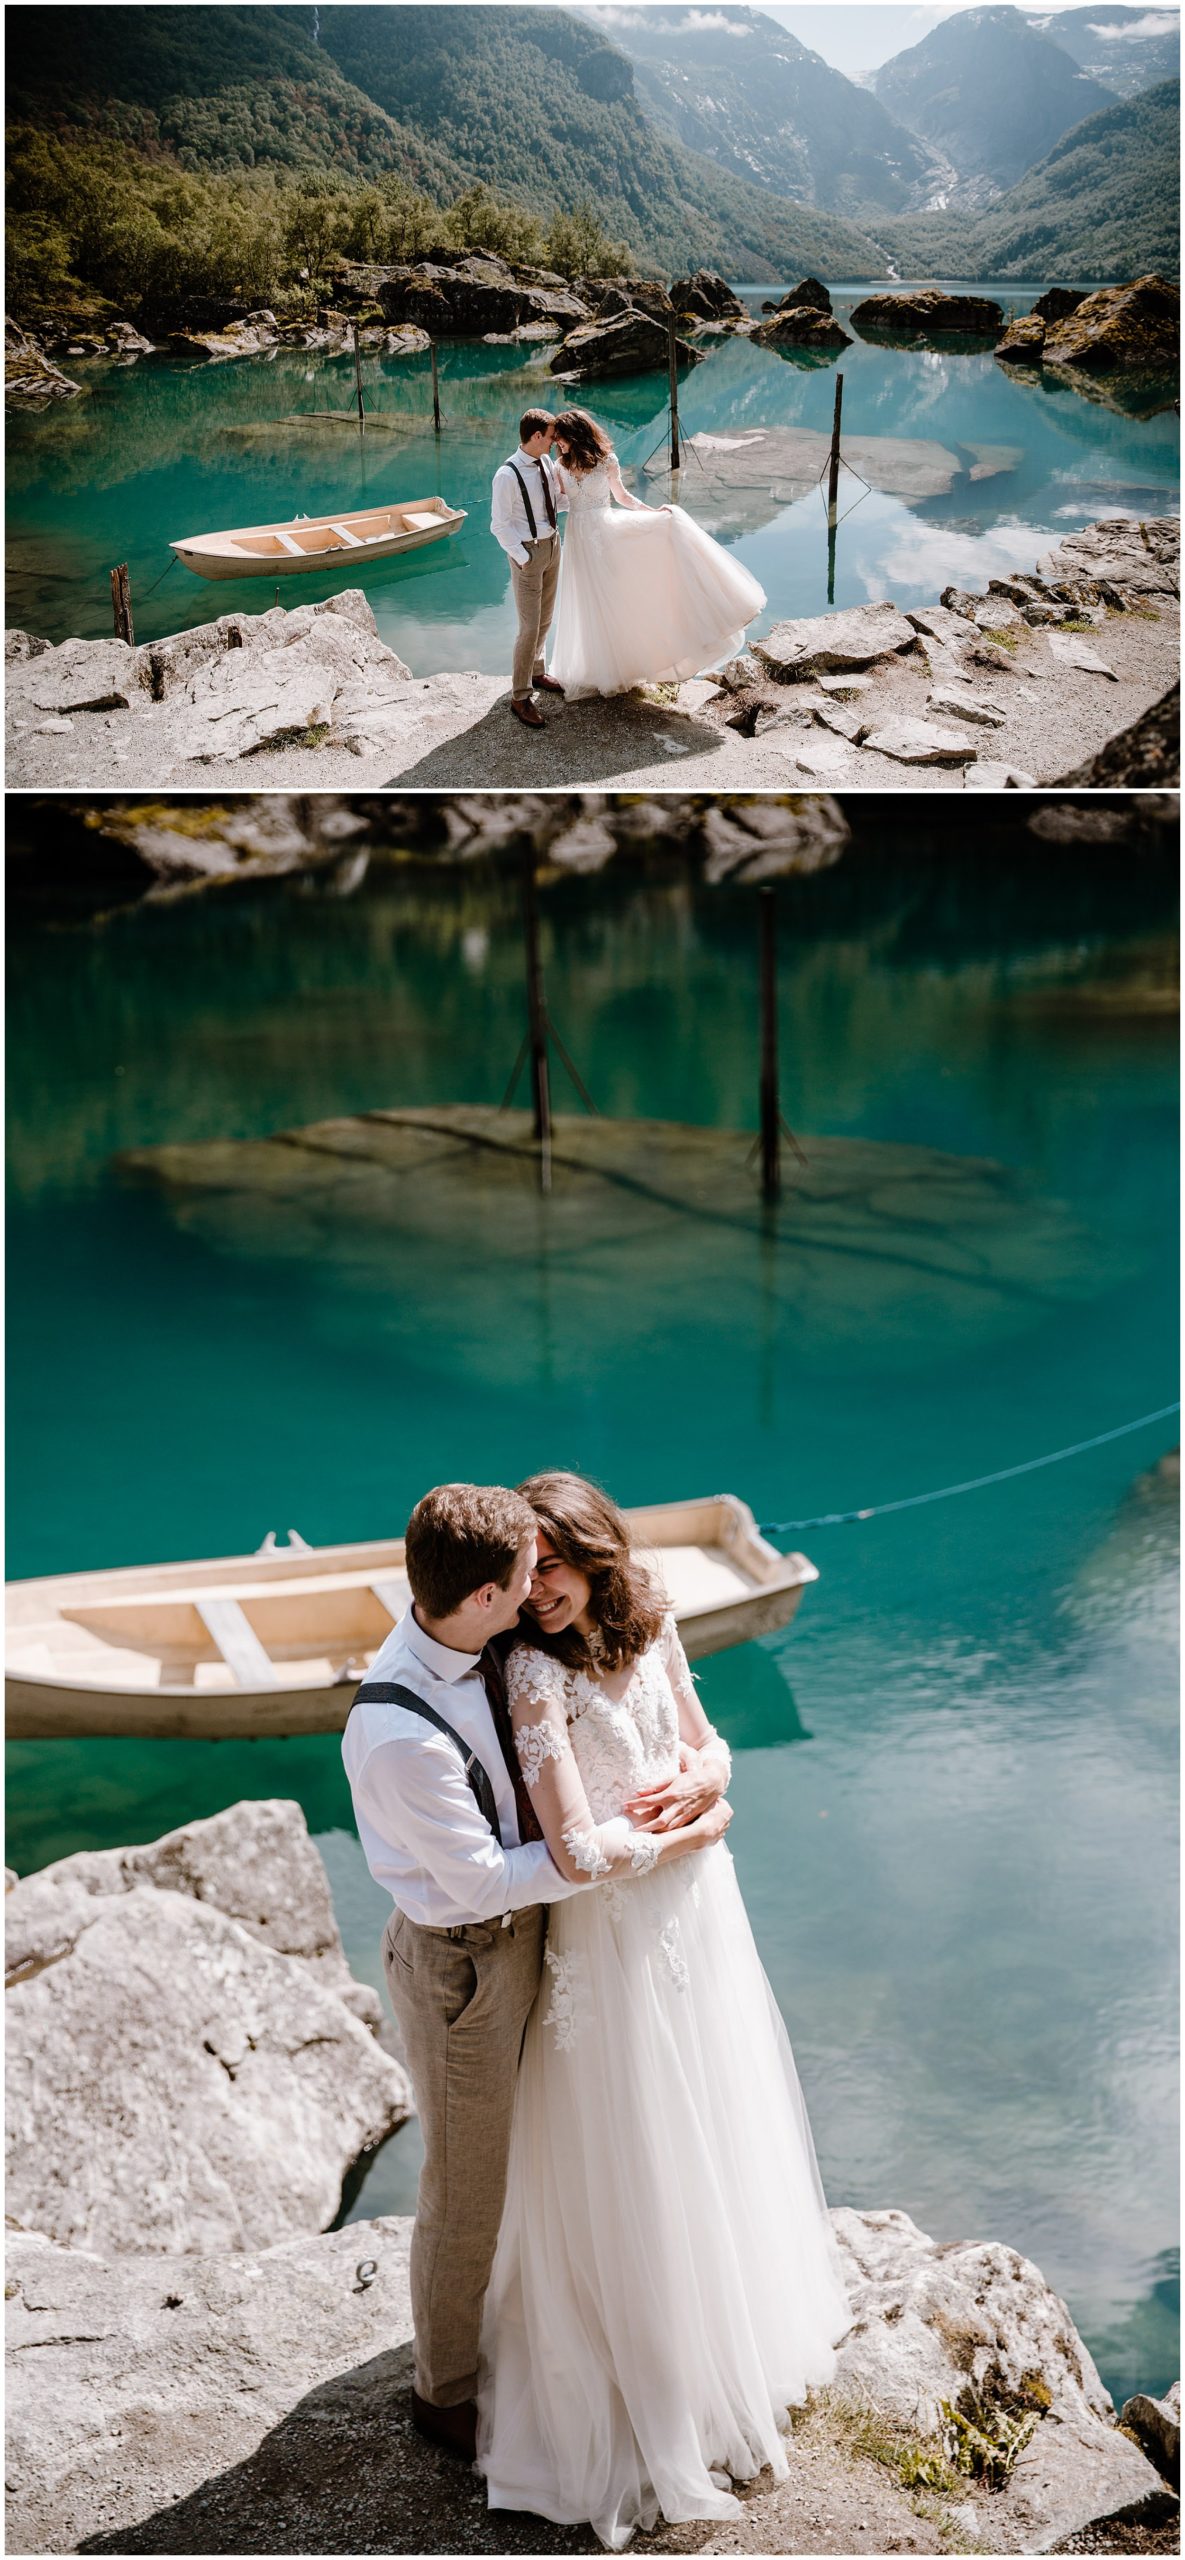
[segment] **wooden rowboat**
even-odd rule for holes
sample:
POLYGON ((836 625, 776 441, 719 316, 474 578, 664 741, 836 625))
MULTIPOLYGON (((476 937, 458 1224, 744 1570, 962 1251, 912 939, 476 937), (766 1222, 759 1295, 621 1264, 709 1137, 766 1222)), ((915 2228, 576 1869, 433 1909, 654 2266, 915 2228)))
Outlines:
MULTIPOLYGON (((56 1576, 8 1585, 6 1655, 7 1729, 10 1738, 122 1735, 206 1738, 281 1736, 343 1728, 357 1685, 409 1599, 400 1538, 314 1549, 291 1532, 287 1548, 270 1538, 256 1555, 56 1576)), ((787 1625, 818 1570, 801 1554, 780 1555, 759 1534, 748 1506, 728 1495, 627 1512, 633 1541, 660 1572, 690 1658, 708 1655, 787 1625)))
POLYGON ((409 552, 453 534, 465 519, 466 511, 452 507, 438 495, 387 506, 301 517, 283 522, 191 537, 168 545, 195 574, 215 580, 259 576, 270 578, 348 564, 358 569, 367 561, 409 552))

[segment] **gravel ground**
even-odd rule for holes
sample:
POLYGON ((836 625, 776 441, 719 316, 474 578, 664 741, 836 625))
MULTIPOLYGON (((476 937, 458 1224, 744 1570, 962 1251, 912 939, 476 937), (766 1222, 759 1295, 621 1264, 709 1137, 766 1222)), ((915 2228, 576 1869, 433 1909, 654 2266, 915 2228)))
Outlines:
MULTIPOLYGON (((751 791, 840 790, 963 791, 962 769, 908 764, 856 746, 824 728, 775 730, 750 740, 721 725, 727 701, 695 710, 638 695, 569 705, 548 699, 545 731, 527 731, 510 716, 508 691, 498 678, 451 673, 409 684, 366 750, 294 747, 216 762, 194 762, 171 747, 167 710, 74 714, 69 728, 46 735, 8 725, 8 788, 159 790, 570 789, 751 791)), ((1042 630, 1021 629, 1011 671, 977 671, 974 690, 1005 711, 1003 727, 965 729, 981 761, 1009 764, 1045 783, 1083 762, 1165 693, 1178 671, 1178 615, 1162 602, 1155 620, 1116 614, 1082 638, 1115 672, 1117 682, 1058 663, 1042 630)), ((880 663, 859 702, 860 718, 924 717, 932 680, 919 654, 880 663)), ((809 685, 782 689, 787 704, 816 690, 809 685)))

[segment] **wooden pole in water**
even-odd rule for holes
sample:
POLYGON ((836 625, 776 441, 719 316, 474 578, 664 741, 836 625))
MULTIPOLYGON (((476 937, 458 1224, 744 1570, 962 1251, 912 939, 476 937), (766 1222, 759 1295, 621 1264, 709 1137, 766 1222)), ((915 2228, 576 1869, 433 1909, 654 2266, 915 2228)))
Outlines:
POLYGON ((110 578, 115 636, 130 646, 135 646, 128 565, 124 563, 110 569, 110 578))
POLYGON ((777 1007, 777 911, 775 890, 768 885, 760 890, 760 1127, 763 1200, 770 1205, 779 1199, 781 1191, 781 1121, 778 1080, 777 1007))
POLYGON ((843 376, 840 372, 836 378, 833 422, 829 464, 828 493, 828 509, 829 523, 834 523, 837 502, 840 461, 840 436, 843 390, 843 376))
POLYGON ((439 388, 437 351, 434 343, 430 343, 430 350, 434 433, 439 436, 441 432, 441 418, 439 388))
POLYGON ((835 598, 835 579, 838 481, 840 464, 840 435, 843 389, 843 375, 837 373, 829 467, 827 513, 828 545, 827 582, 828 603, 833 605, 835 598))
POLYGON ((353 350, 359 423, 361 431, 365 430, 365 413, 357 321, 352 324, 353 350))
POLYGON ((680 437, 678 411, 678 369, 677 322, 673 313, 668 320, 668 365, 671 445, 670 450, 670 465, 672 472, 678 473, 680 466, 680 437))
POLYGON ((524 867, 524 926, 525 932, 528 1004, 528 1031, 535 1138, 540 1150, 540 1189, 550 1192, 552 1127, 549 1070, 549 1030, 539 945, 539 928, 535 854, 528 850, 524 867))

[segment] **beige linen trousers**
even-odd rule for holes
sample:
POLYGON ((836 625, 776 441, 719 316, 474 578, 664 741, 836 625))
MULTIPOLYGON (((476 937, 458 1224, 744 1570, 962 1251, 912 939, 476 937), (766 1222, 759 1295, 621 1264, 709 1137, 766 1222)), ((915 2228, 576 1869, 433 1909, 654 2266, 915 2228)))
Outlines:
POLYGON ((528 558, 525 566, 511 559, 512 590, 517 614, 517 627, 512 670, 512 697, 520 701, 530 696, 533 679, 544 672, 544 645, 553 616, 561 562, 561 544, 558 532, 526 543, 528 558))
POLYGON ((507 1924, 478 1922, 440 1929, 417 1925, 396 1909, 384 1932, 383 1957, 390 1998, 402 2031, 425 2146, 410 2260, 417 2391, 440 2407, 475 2398, 482 2310, 503 2210, 515 2087, 526 2023, 540 1984, 547 1914, 541 1905, 514 1912, 507 1924))

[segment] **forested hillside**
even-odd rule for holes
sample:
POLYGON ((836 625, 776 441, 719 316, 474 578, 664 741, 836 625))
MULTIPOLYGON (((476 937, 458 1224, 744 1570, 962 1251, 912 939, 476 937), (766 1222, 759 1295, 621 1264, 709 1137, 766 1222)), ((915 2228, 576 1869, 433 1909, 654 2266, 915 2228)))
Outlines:
POLYGON ((1101 112, 1064 137, 1046 157, 983 215, 931 215, 912 221, 904 217, 885 228, 902 272, 1086 280, 1158 272, 1173 279, 1179 274, 1179 81, 1173 80, 1101 112))

